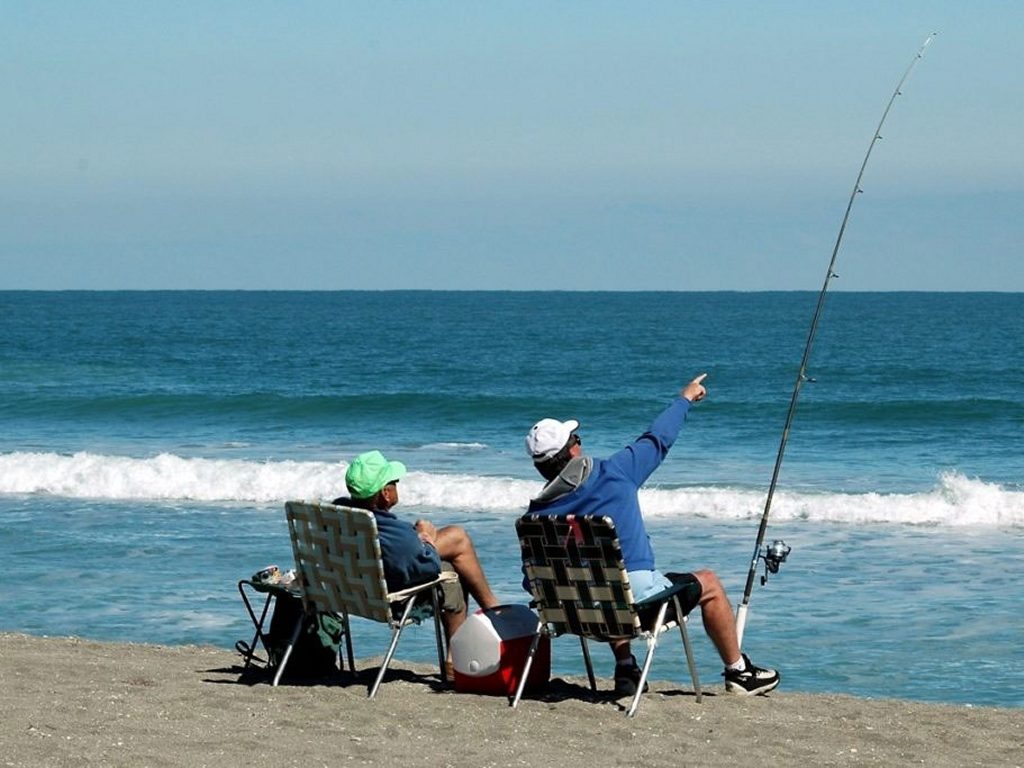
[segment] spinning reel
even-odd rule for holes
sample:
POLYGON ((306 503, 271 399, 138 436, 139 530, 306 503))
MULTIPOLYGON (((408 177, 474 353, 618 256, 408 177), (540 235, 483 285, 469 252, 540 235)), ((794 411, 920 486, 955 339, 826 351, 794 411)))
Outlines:
POLYGON ((780 566, 787 560, 792 548, 782 540, 777 539, 765 547, 765 551, 757 557, 764 560, 765 571, 760 580, 762 587, 766 584, 769 574, 778 574, 780 566))

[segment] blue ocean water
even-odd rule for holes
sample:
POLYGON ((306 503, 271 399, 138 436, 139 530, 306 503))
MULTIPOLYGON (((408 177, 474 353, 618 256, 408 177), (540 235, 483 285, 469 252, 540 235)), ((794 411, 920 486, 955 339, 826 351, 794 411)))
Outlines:
MULTIPOLYGON (((642 493, 661 568, 715 567, 735 601, 740 598, 788 403, 817 293, 189 292, 0 292, 0 558, 18 586, 3 593, 0 630, 164 643, 204 642, 227 647, 252 634, 234 584, 270 562, 289 568, 290 552, 282 506, 288 498, 331 498, 341 491, 346 459, 373 447, 408 464, 399 513, 467 526, 499 598, 524 603, 512 522, 541 485, 523 451, 523 434, 540 417, 578 418, 587 452, 606 455, 633 439, 691 376, 706 370, 709 398, 694 409, 676 447, 642 493)), ((1024 707, 1024 586, 1024 294, 836 293, 829 296, 795 421, 768 532, 794 548, 781 573, 754 591, 744 644, 753 659, 782 669, 785 689, 1024 707)), ((580 674, 579 648, 568 640, 555 642, 555 671, 580 674)), ((410 632, 399 653, 408 658, 431 659, 431 632, 410 632)), ((358 655, 381 653, 384 639, 378 627, 356 627, 358 655)), ((703 637, 696 650, 705 680, 716 680, 721 667, 703 637)), ((686 681, 685 666, 662 662, 655 674, 686 681)))

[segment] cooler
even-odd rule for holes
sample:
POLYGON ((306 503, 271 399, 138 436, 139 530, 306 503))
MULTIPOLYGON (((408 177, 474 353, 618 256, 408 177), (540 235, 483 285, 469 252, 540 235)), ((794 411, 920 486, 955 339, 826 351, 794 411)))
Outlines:
MULTIPOLYGON (((451 639, 450 647, 454 670, 455 691, 496 695, 514 695, 538 622, 536 614, 524 605, 507 605, 485 610, 481 609, 469 616, 451 639)), ((526 684, 526 691, 535 691, 544 687, 550 678, 550 639, 542 634, 526 684)))

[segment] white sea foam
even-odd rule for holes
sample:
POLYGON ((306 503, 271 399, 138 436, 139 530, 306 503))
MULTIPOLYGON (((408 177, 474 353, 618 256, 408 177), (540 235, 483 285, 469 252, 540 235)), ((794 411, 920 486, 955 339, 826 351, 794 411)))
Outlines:
MULTIPOLYGON (((291 498, 332 498, 343 493, 344 463, 187 458, 169 454, 140 458, 78 453, 70 455, 19 452, 0 455, 0 494, 44 494, 58 497, 121 500, 181 500, 270 504, 291 498)), ((890 523, 916 525, 1024 527, 1024 492, 951 472, 941 475, 933 489, 915 493, 776 492, 771 513, 774 521, 809 520, 843 523, 890 523)), ((465 474, 410 472, 401 485, 403 505, 471 511, 519 512, 542 485, 539 481, 465 474)), ((719 487, 653 488, 640 492, 645 515, 656 517, 703 517, 728 520, 760 517, 765 492, 719 487)))
POLYGON ((39 493, 72 498, 90 498, 128 500, 178 500, 267 502, 295 496, 317 497, 330 495, 342 481, 344 466, 324 462, 268 461, 262 462, 246 460, 187 458, 166 454, 144 459, 83 453, 69 455, 49 453, 13 453, 0 455, 0 493, 39 493))
MULTIPOLYGON (((869 493, 793 492, 777 491, 773 498, 771 512, 772 520, 811 520, 844 523, 888 523, 922 525, 1024 527, 1024 491, 1012 490, 953 472, 941 474, 936 486, 927 491, 915 493, 869 493)), ((694 515, 718 519, 760 518, 767 492, 719 488, 687 488, 669 490, 645 489, 640 492, 645 515, 654 516, 694 515)))

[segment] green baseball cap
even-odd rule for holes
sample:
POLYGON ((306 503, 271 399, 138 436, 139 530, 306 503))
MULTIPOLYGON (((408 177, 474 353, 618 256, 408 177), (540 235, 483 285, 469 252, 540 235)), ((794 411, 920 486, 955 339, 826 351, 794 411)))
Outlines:
POLYGON ((380 451, 374 450, 359 455, 352 460, 346 472, 345 479, 347 489, 353 498, 362 499, 372 497, 387 485, 404 477, 407 471, 405 465, 397 461, 388 461, 380 451))

